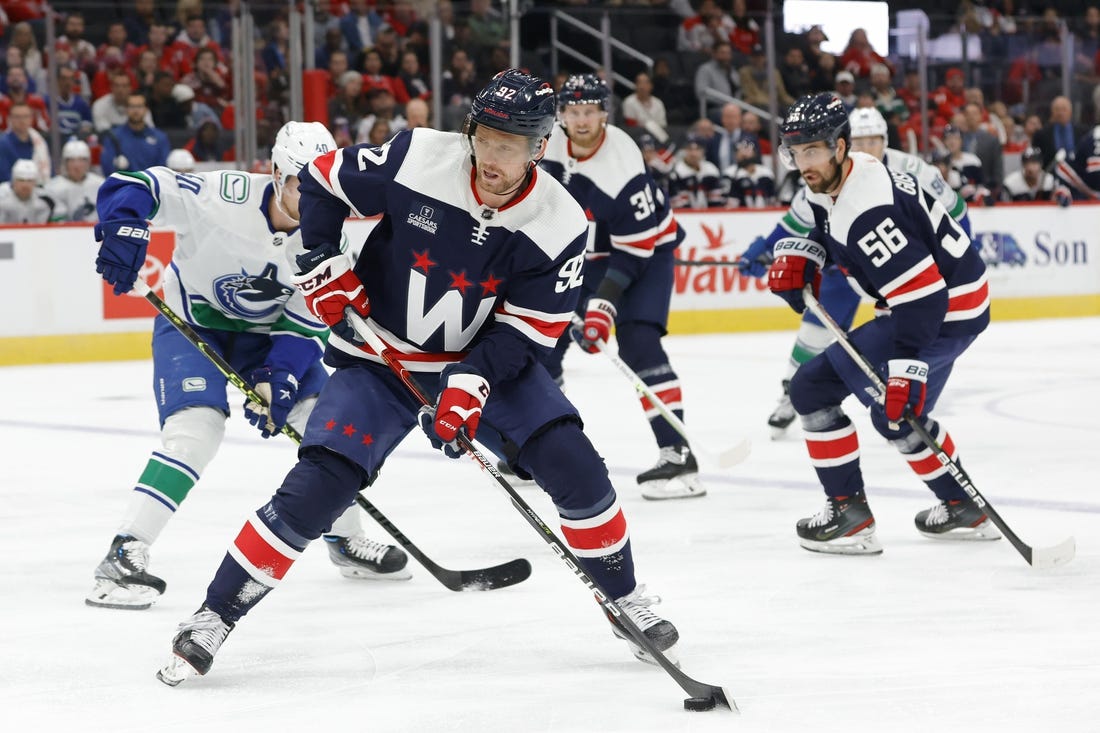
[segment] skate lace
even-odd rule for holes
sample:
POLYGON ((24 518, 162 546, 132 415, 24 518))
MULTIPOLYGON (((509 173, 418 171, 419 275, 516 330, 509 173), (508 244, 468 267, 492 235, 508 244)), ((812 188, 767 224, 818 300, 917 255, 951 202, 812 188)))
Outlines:
POLYGON ((626 613, 640 630, 644 631, 663 620, 649 609, 649 606, 658 604, 662 601, 659 596, 644 596, 646 586, 642 584, 637 586, 633 592, 615 600, 621 609, 626 613))
POLYGON ((809 526, 814 527, 822 526, 831 521, 835 515, 834 506, 832 501, 827 501, 823 509, 821 510, 810 519, 809 526))
POLYGON ((180 624, 180 631, 190 631, 190 640, 203 648, 213 656, 229 634, 230 628, 221 618, 218 614, 212 611, 206 610, 198 613, 190 619, 180 624))
POLYGON ((380 563, 390 548, 390 546, 367 538, 361 535, 357 535, 346 539, 347 552, 367 561, 373 563, 380 563))
POLYGON ((142 572, 146 571, 149 561, 149 548, 147 544, 140 541, 134 540, 121 545, 123 560, 134 568, 137 572, 142 572))
POLYGON ((930 526, 935 525, 940 525, 946 523, 950 518, 950 514, 946 505, 942 502, 930 509, 925 520, 926 524, 930 526))
POLYGON ((660 448, 659 458, 654 468, 660 468, 668 464, 679 465, 684 465, 686 462, 687 451, 679 446, 666 446, 660 448))

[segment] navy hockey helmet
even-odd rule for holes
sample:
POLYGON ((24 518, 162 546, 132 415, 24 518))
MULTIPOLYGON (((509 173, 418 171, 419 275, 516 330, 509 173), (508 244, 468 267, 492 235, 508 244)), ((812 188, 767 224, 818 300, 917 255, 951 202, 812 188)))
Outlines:
POLYGON ((835 149, 837 140, 843 138, 849 147, 851 140, 851 127, 848 113, 841 99, 832 92, 803 95, 790 108, 786 118, 780 127, 781 151, 785 162, 792 167, 789 145, 793 145, 824 141, 830 149, 835 149))
POLYGON ((604 80, 593 73, 570 75, 563 84, 558 94, 558 107, 581 104, 597 104, 603 112, 607 112, 610 90, 604 80))
POLYGON ((474 98, 468 118, 467 134, 472 134, 477 124, 503 132, 535 139, 548 137, 553 127, 556 115, 553 89, 549 84, 518 69, 513 68, 497 73, 490 81, 474 98))

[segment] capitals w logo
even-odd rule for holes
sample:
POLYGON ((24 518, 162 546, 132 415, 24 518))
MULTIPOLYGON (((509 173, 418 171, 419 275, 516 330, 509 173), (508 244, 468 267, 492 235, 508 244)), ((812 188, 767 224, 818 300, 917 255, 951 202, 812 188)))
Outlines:
POLYGON ((456 352, 464 350, 492 313, 497 298, 493 296, 481 298, 474 319, 468 324, 463 324, 463 296, 459 290, 450 289, 428 309, 426 290, 427 278, 423 273, 413 270, 410 274, 407 307, 407 337, 410 342, 434 351, 436 347, 426 347, 427 342, 437 331, 442 330, 442 352, 456 352))

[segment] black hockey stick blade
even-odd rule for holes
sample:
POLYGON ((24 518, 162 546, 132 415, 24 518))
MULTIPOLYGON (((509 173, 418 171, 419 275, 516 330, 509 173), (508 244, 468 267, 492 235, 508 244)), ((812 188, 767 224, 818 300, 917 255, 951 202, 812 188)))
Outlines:
POLYGON ((435 578, 448 589, 456 592, 493 590, 517 584, 525 580, 531 575, 532 567, 528 560, 521 558, 512 560, 496 566, 470 570, 455 570, 443 567, 427 556, 410 540, 382 513, 362 495, 358 494, 355 501, 435 578))

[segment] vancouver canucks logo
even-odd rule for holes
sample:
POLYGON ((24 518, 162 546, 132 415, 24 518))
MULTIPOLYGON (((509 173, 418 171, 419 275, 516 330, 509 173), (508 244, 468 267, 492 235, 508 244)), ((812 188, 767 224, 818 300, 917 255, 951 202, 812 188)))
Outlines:
POLYGON ((293 289, 277 281, 277 266, 268 262, 259 275, 250 275, 242 269, 241 273, 222 276, 214 280, 214 292, 219 304, 229 313, 245 319, 258 319, 269 315, 281 307, 293 293, 293 289))

